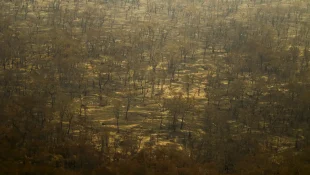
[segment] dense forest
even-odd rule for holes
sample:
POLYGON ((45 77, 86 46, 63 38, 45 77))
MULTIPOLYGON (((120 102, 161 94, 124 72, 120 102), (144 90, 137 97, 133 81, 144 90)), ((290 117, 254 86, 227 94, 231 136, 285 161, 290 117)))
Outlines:
POLYGON ((54 174, 133 175, 214 175, 218 174, 253 175, 306 175, 310 173, 310 0, 0 0, 0 174, 7 175, 15 174, 34 175, 54 174))

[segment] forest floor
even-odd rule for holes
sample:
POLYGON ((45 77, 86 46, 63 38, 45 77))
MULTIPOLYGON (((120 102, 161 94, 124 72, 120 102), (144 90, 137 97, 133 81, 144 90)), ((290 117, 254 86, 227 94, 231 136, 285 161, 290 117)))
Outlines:
MULTIPOLYGON (((205 107, 208 103, 204 89, 208 80, 207 77, 218 68, 214 63, 214 59, 225 57, 221 48, 216 48, 214 54, 209 47, 205 58, 203 58, 203 49, 198 49, 192 58, 188 57, 186 61, 180 64, 173 81, 169 76, 164 79, 165 83, 155 84, 154 89, 154 94, 151 93, 151 89, 149 86, 145 99, 138 88, 134 93, 139 95, 133 99, 128 112, 128 120, 125 119, 126 97, 125 99, 123 90, 104 96, 107 100, 107 104, 101 106, 99 100, 99 88, 89 88, 88 94, 82 98, 83 104, 87 105, 87 117, 96 123, 96 127, 103 131, 109 131, 111 135, 117 136, 116 125, 116 119, 113 113, 113 100, 117 100, 122 101, 122 111, 119 119, 120 133, 130 132, 142 137, 142 146, 155 138, 158 145, 171 144, 175 144, 182 150, 182 140, 189 136, 189 133, 202 138, 205 134, 205 118, 201 114, 205 107), (172 98, 181 93, 186 96, 185 84, 189 75, 195 77, 189 91, 189 98, 195 99, 195 106, 198 112, 189 116, 186 116, 183 129, 177 129, 175 133, 168 127, 171 127, 171 117, 167 111, 161 111, 162 106, 164 99, 172 98)), ((103 4, 102 7, 96 7, 95 2, 86 2, 84 1, 79 4, 82 10, 98 8, 103 10, 110 9, 106 12, 108 16, 114 16, 115 22, 110 21, 111 25, 107 25, 104 32, 109 32, 118 31, 123 32, 132 28, 133 22, 131 20, 141 23, 141 25, 150 23, 149 17, 144 15, 148 13, 146 7, 147 0, 141 0, 140 7, 134 9, 132 13, 135 18, 129 18, 126 10, 133 7, 128 5, 121 8, 116 6, 103 4), (121 25, 124 29, 120 30, 121 25)), ((253 15, 257 10, 268 5, 256 5, 249 3, 240 4, 238 11, 228 16, 226 20, 234 19, 238 20, 242 20, 244 16, 253 15)), ((154 23, 168 23, 172 22, 167 17, 167 12, 163 10, 159 10, 156 14, 152 16, 154 23)), ((94 80, 98 79, 97 75, 93 73, 92 67, 85 63, 88 71, 86 74, 88 80, 94 80)), ((283 148, 293 146, 293 138, 282 137, 283 148)), ((62 8, 74 9, 74 1, 62 1, 62 8)), ((167 62, 159 62, 159 65, 156 69, 156 74, 158 74, 166 69, 167 62)), ((40 1, 38 8, 51 8, 51 1, 40 1)), ((19 26, 32 30, 39 30, 34 26, 29 26, 26 22, 19 26)), ((229 122, 233 128, 238 128, 241 124, 231 119, 229 122)), ((31 10, 28 14, 29 21, 36 16, 31 10)), ((93 63, 100 64, 102 58, 92 59, 93 63)), ((270 136, 274 142, 278 142, 279 136, 270 136)), ((79 28, 73 29, 73 33, 78 34, 82 32, 79 28)), ((48 18, 48 14, 41 13, 41 18, 48 18)), ((113 77, 118 77, 119 72, 112 72, 113 77)), ((42 33, 49 28, 38 28, 42 33)), ((294 37, 294 29, 292 27, 290 36, 294 37)), ((132 81, 127 85, 124 89, 128 88, 127 86, 134 86, 132 81)), ((74 23, 80 23, 82 19, 76 19, 74 23)), ((270 6, 276 6, 279 4, 275 2, 269 5, 270 6)), ((180 21, 177 28, 182 28, 180 21)), ((204 48, 201 43, 197 48, 204 48)), ((241 130, 247 130, 244 125, 241 130)), ((177 37, 172 40, 181 40, 177 37)), ((80 103, 78 98, 75 103, 80 103)), ((127 75, 123 71, 122 76, 127 75)), ((117 35, 122 35, 122 33, 117 33, 117 35)), ((119 77, 121 82, 123 77, 119 77)), ((180 123, 181 118, 177 120, 180 123)), ((224 84, 228 82, 221 82, 224 84)))

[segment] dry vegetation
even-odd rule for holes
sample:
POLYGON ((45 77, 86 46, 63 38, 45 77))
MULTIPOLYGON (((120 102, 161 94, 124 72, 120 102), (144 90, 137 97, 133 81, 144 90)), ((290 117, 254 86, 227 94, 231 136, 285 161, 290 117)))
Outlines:
POLYGON ((310 170, 309 160, 310 122, 310 70, 309 65, 310 23, 310 5, 308 1, 293 0, 158 0, 2 0, 0 7, 0 174, 179 174, 308 174, 310 170))

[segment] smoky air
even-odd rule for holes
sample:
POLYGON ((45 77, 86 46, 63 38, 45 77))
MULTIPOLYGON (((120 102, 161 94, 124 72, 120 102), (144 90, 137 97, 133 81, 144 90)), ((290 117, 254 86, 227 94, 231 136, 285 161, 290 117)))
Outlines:
POLYGON ((217 175, 221 174, 240 175, 308 175, 310 171, 310 31, 310 0, 0 0, 0 174, 7 175, 147 175, 217 175))

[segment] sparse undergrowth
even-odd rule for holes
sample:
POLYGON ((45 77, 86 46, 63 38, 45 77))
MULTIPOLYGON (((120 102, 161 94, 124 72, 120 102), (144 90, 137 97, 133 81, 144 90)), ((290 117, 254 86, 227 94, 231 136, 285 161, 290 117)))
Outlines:
POLYGON ((63 1, 57 0, 31 1, 14 0, 0 2, 0 128, 0 173, 15 174, 182 174, 307 174, 309 162, 307 158, 310 138, 309 97, 309 18, 310 6, 308 1, 244 0, 203 1, 199 0, 87 0, 63 1))

